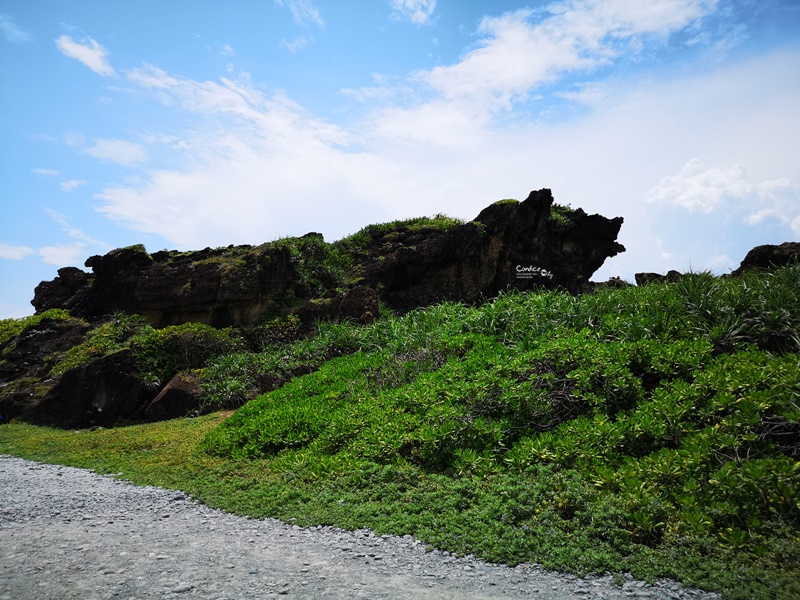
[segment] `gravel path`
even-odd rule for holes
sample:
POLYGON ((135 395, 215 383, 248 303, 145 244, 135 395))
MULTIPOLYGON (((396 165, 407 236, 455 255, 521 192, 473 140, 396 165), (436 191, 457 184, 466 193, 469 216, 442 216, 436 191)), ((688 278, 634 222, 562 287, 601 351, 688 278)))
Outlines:
POLYGON ((280 597, 304 599, 366 598, 378 600, 534 598, 546 600, 650 598, 660 600, 713 599, 719 596, 687 589, 666 580, 651 586, 628 577, 622 586, 616 585, 610 576, 583 579, 526 565, 515 568, 491 564, 469 557, 456 558, 438 550, 431 551, 412 537, 378 536, 367 530, 351 532, 328 527, 304 529, 274 520, 253 520, 210 509, 180 493, 151 487, 139 487, 82 469, 41 464, 0 455, 0 600, 127 599, 169 599, 190 598, 238 600, 280 597))

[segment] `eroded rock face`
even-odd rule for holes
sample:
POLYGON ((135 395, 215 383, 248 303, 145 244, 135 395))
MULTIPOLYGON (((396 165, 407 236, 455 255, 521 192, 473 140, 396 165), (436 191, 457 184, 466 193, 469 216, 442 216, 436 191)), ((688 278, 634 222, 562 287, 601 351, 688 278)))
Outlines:
POLYGON ((57 382, 41 400, 27 407, 21 418, 32 423, 69 428, 74 427, 103 426, 116 425, 120 420, 132 417, 150 397, 152 392, 136 375, 135 359, 130 351, 124 350, 95 360, 84 366, 66 371, 57 382))
POLYGON ((474 221, 445 230, 399 228, 374 234, 367 252, 351 255, 350 272, 364 275, 350 278, 354 284, 316 270, 316 283, 324 291, 309 289, 304 263, 318 259, 314 252, 325 254, 326 243, 318 233, 304 237, 318 241, 301 257, 293 256, 288 248, 279 246, 259 247, 242 246, 188 253, 160 252, 149 255, 142 246, 114 250, 104 256, 93 256, 85 262, 93 271, 92 276, 76 269, 62 269, 55 280, 38 285, 33 303, 38 312, 57 307, 69 308, 74 315, 94 317, 120 311, 141 313, 156 327, 195 321, 215 326, 251 326, 261 321, 266 313, 294 312, 312 317, 347 318, 364 323, 377 317, 377 306, 372 297, 377 291, 381 301, 395 310, 404 311, 446 300, 477 302, 506 289, 563 288, 579 293, 604 260, 625 250, 616 240, 623 219, 589 215, 580 209, 562 212, 558 219, 551 218, 552 193, 546 189, 532 192, 526 200, 495 203, 482 211, 474 221), (362 291, 341 291, 348 286, 362 291))
POLYGON ((50 376, 50 371, 61 356, 70 348, 81 342, 90 325, 84 323, 44 319, 39 323, 23 330, 20 335, 0 346, 0 413, 6 422, 14 418, 26 418, 31 407, 39 403, 59 380, 50 376))
MULTIPOLYGON (((378 317, 380 304, 401 312, 447 300, 477 303, 511 287, 522 290, 563 288, 577 294, 589 287, 588 280, 606 259, 625 250, 616 240, 623 221, 560 207, 554 215, 551 190, 532 192, 524 202, 502 201, 485 208, 471 223, 443 225, 435 220, 368 227, 351 238, 328 245, 317 232, 284 243, 220 248, 189 252, 163 251, 149 254, 142 245, 125 248, 86 260, 90 273, 73 268, 60 269, 56 278, 38 285, 32 302, 38 314, 52 308, 66 308, 73 315, 98 324, 117 311, 142 314, 155 328, 194 322, 220 327, 232 326, 255 332, 263 323, 291 315, 300 321, 299 335, 321 320, 369 323, 378 317)), ((11 397, 0 388, 0 411, 13 406, 13 415, 32 422, 66 427, 107 426, 132 417, 156 420, 183 415, 200 405, 202 392, 196 379, 178 374, 159 392, 136 378, 137 365, 129 350, 102 357, 53 379, 46 379, 50 367, 33 358, 24 366, 25 347, 18 342, 20 358, 0 367, 0 387, 5 376, 10 385, 25 375, 38 385, 36 396, 11 397)), ((88 326, 64 337, 64 349, 80 342, 88 326)), ((56 356, 51 349, 41 356, 56 356)))
POLYGON ((783 266, 793 262, 800 262, 800 242, 786 242, 779 245, 764 245, 758 246, 749 251, 738 268, 731 273, 734 275, 739 275, 749 270, 758 269, 766 269, 783 266))
POLYGON ((581 209, 566 211, 558 220, 551 218, 552 193, 544 188, 531 194, 524 202, 500 202, 487 207, 473 221, 444 232, 414 233, 398 236, 395 232, 372 240, 374 253, 382 258, 367 264, 367 282, 382 289, 380 298, 391 308, 402 311, 447 300, 475 303, 507 289, 566 289, 574 293, 584 292, 589 279, 605 260, 626 249, 615 241, 623 221, 621 217, 610 219, 597 215, 588 215, 581 209))

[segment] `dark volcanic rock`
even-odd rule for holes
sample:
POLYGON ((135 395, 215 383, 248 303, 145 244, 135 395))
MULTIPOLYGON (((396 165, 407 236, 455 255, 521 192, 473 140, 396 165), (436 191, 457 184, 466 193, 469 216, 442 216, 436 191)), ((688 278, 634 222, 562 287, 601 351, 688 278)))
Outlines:
POLYGON ((635 281, 638 286, 644 285, 651 282, 675 282, 679 280, 681 276, 681 273, 675 270, 671 270, 665 275, 649 272, 637 273, 635 275, 635 281))
POLYGON ((391 241, 385 236, 373 239, 373 249, 382 259, 368 263, 365 279, 374 286, 381 285, 381 299, 391 308, 402 311, 446 300, 474 303, 508 289, 566 289, 574 293, 583 292, 589 279, 606 259, 625 250, 616 240, 623 218, 610 219, 597 215, 588 215, 581 209, 566 212, 561 220, 551 219, 552 193, 545 188, 531 194, 524 202, 499 202, 484 209, 474 221, 443 232, 431 232, 427 235, 391 233, 391 241))
MULTIPOLYGON (((60 269, 55 279, 38 285, 32 303, 39 314, 51 308, 67 308, 73 316, 101 322, 117 311, 142 314, 155 328, 194 322, 220 327, 235 326, 246 330, 255 341, 257 332, 291 315, 294 335, 303 335, 319 320, 367 323, 377 319, 381 303, 399 313, 447 300, 477 303, 504 290, 565 289, 577 294, 590 288, 589 279, 605 260, 625 250, 616 240, 623 221, 554 206, 550 189, 532 192, 524 202, 502 201, 485 208, 472 222, 458 224, 446 219, 422 219, 368 227, 351 237, 328 245, 319 233, 257 246, 235 246, 191 252, 161 251, 150 255, 142 245, 119 249, 85 261, 92 274, 73 268, 60 269)), ((70 427, 110 425, 135 416, 161 420, 185 414, 200 406, 201 394, 197 380, 181 375, 174 377, 154 400, 154 391, 137 378, 137 366, 130 351, 116 352, 48 381, 47 375, 53 364, 32 356, 20 337, 14 358, 0 369, 0 383, 12 393, 0 388, 0 407, 5 413, 38 423, 70 427), (36 393, 25 393, 24 377, 29 377, 36 393)), ((79 342, 86 328, 63 339, 64 349, 79 342)), ((283 382, 280 377, 259 384, 262 391, 283 382)))
POLYGON ((179 373, 168 382, 161 391, 147 406, 143 412, 146 418, 153 421, 163 420, 185 416, 200 405, 202 397, 202 391, 199 379, 195 376, 179 373))
POLYGON ((764 245, 758 246, 749 251, 738 268, 731 273, 738 276, 748 270, 757 269, 766 269, 783 266, 793 262, 800 262, 800 242, 786 242, 779 245, 764 245))
POLYGON ((50 308, 67 307, 76 315, 94 317, 120 311, 141 313, 156 327, 196 321, 218 327, 229 326, 249 327, 262 321, 265 315, 293 312, 312 318, 351 319, 363 323, 377 316, 374 290, 386 305, 400 312, 446 300, 475 303, 506 289, 564 288, 574 293, 582 292, 593 273, 609 258, 625 250, 616 240, 623 219, 589 215, 582 210, 560 210, 558 218, 550 216, 554 198, 548 189, 532 192, 524 202, 504 201, 485 208, 474 221, 446 229, 397 227, 390 230, 375 228, 366 252, 351 254, 350 284, 321 267, 329 247, 319 234, 311 233, 302 238, 304 255, 297 257, 286 245, 243 246, 187 253, 161 251, 150 256, 141 245, 122 249, 86 260, 94 275, 63 269, 55 280, 39 284, 33 303, 39 313, 50 308))
POLYGON ((0 413, 6 421, 16 417, 23 417, 32 406, 41 400, 57 381, 49 375, 51 369, 68 349, 81 342, 89 328, 88 324, 72 320, 66 321, 44 319, 37 324, 28 327, 0 348, 0 413))
POLYGON ((360 324, 367 324, 377 319, 379 308, 379 300, 377 292, 372 288, 360 286, 346 291, 331 298, 320 299, 308 303, 298 309, 297 314, 302 321, 310 324, 319 319, 333 322, 349 321, 360 324))
POLYGON ((104 426, 114 425, 121 419, 130 418, 151 395, 146 385, 135 376, 136 366, 131 351, 125 350, 96 359, 84 366, 66 371, 41 401, 27 407, 21 418, 32 423, 69 428, 73 427, 104 426))
POLYGON ((35 289, 32 303, 38 312, 42 312, 49 307, 57 307, 69 309, 71 300, 81 291, 85 288, 90 279, 88 273, 74 267, 66 267, 58 270, 58 275, 54 280, 41 282, 35 289), (46 298, 47 307, 37 305, 37 301, 40 302, 46 298))

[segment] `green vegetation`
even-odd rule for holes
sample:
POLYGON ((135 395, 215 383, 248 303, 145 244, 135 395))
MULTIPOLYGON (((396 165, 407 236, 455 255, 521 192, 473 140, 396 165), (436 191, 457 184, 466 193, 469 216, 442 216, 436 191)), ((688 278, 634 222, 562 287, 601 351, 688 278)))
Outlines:
POLYGON ((189 323, 157 330, 146 324, 143 316, 118 313, 110 320, 89 331, 82 342, 68 350, 50 371, 52 376, 59 376, 69 369, 80 367, 97 358, 128 349, 132 350, 136 359, 138 378, 157 385, 180 371, 202 368, 209 359, 225 354, 229 354, 243 349, 244 343, 236 331, 229 329, 218 329, 198 323, 189 323))
POLYGON ((659 283, 621 289, 604 288, 578 298, 559 292, 504 295, 478 308, 448 303, 363 326, 320 324, 315 337, 293 342, 280 335, 292 322, 271 322, 275 337, 264 352, 210 353, 204 372, 209 408, 242 404, 254 390, 273 390, 246 404, 218 426, 219 413, 192 420, 76 434, 22 425, 0 426, 0 452, 116 472, 136 482, 181 488, 205 502, 240 513, 352 528, 368 526, 381 533, 412 534, 445 550, 512 564, 528 561, 577 573, 629 571, 641 578, 669 577, 721 593, 726 599, 794 599, 800 590, 800 264, 730 279, 690 273, 675 284, 659 283))
POLYGON ((464 224, 463 220, 442 214, 438 214, 432 217, 422 217, 405 220, 398 220, 386 223, 370 225, 353 234, 334 243, 335 246, 348 253, 361 253, 366 251, 373 239, 382 236, 390 236, 397 233, 423 233, 433 231, 447 231, 457 226, 464 224))
POLYGON ((21 333, 26 328, 40 323, 47 320, 58 321, 68 320, 72 318, 66 309, 50 309, 38 315, 29 316, 18 319, 6 319, 0 320, 0 346, 5 344, 21 333))
POLYGON ((559 226, 564 227, 570 225, 571 221, 568 215, 573 210, 569 204, 564 205, 553 203, 550 211, 549 220, 559 226))

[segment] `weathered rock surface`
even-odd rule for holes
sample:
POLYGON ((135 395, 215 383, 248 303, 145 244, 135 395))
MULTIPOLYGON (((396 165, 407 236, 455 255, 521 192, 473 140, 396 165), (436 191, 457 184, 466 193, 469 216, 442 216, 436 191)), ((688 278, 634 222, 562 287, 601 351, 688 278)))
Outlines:
POLYGON ((184 416, 199 406, 202 400, 202 392, 200 380, 195 376, 179 373, 173 377, 144 409, 142 414, 149 420, 154 421, 165 420, 184 416))
POLYGON ((681 276, 681 273, 675 270, 670 270, 665 276, 658 273, 648 272, 636 273, 634 277, 637 287, 652 282, 675 282, 679 280, 681 276))
POLYGON ((375 236, 370 251, 381 258, 366 264, 366 281, 382 289, 381 298, 390 308, 402 311, 447 300, 475 303, 510 288, 525 290, 562 288, 577 293, 585 290, 589 279, 605 260, 626 249, 615 241, 623 221, 621 217, 610 219, 597 215, 588 215, 581 209, 565 211, 558 220, 550 217, 553 198, 549 189, 532 192, 524 202, 498 202, 484 209, 473 221, 444 232, 392 232, 375 236))
POLYGON ((64 427, 108 426, 117 424, 120 419, 129 418, 150 398, 152 391, 146 384, 136 377, 135 359, 130 351, 124 350, 94 360, 83 367, 67 370, 57 381, 44 397, 25 407, 19 416, 32 423, 64 427))
MULTIPOLYGON (((162 251, 149 254, 143 246, 132 246, 87 259, 91 274, 72 267, 60 269, 56 278, 37 285, 32 303, 38 314, 53 308, 67 309, 72 316, 98 324, 117 312, 141 314, 156 328, 191 323, 246 329, 248 339, 257 339, 260 326, 279 317, 294 316, 300 323, 295 333, 300 336, 320 320, 365 324, 377 319, 380 305, 402 312, 448 300, 477 303, 507 289, 565 289, 577 294, 589 288, 588 280, 606 259, 625 250, 616 240, 623 218, 610 219, 563 207, 554 208, 551 190, 533 191, 525 201, 501 201, 486 208, 471 222, 460 224, 452 220, 417 220, 367 227, 359 233, 329 245, 318 232, 258 246, 236 246, 192 252, 162 251)), ((155 420, 184 415, 201 405, 202 392, 196 379, 178 374, 160 390, 137 379, 137 363, 129 350, 104 356, 51 379, 48 374, 63 351, 80 342, 88 326, 58 333, 59 324, 48 329, 25 331, 0 368, 0 414, 43 424, 67 427, 106 426, 134 417, 155 420)))
POLYGON ((91 275, 72 268, 60 270, 58 278, 38 285, 32 302, 38 314, 50 308, 67 308, 76 316, 97 317, 119 311, 141 313, 156 327, 195 321, 219 327, 230 326, 249 327, 261 321, 265 314, 293 312, 312 318, 350 319, 365 323, 377 317, 377 298, 393 309, 404 311, 446 300, 477 302, 505 289, 562 288, 579 293, 604 260, 625 250, 615 241, 624 219, 587 215, 582 209, 564 211, 558 220, 551 218, 552 194, 547 188, 531 193, 524 202, 499 202, 484 209, 474 221, 445 230, 397 228, 387 231, 376 227, 366 251, 350 253, 349 276, 343 279, 319 266, 329 248, 320 234, 308 233, 302 256, 294 256, 288 247, 273 243, 257 247, 241 246, 187 253, 161 251, 151 255, 141 246, 119 249, 102 256, 93 256, 84 263, 94 271, 91 275), (313 276, 316 290, 305 281, 313 276))
POLYGON ((734 275, 740 275, 748 270, 759 269, 766 269, 783 266, 793 262, 800 262, 800 242, 786 242, 779 245, 764 245, 758 246, 749 251, 738 268, 731 273, 734 275))
POLYGON ((28 410, 40 403, 59 379, 50 377, 50 371, 57 361, 68 349, 81 342, 90 326, 85 323, 44 319, 39 323, 29 327, 0 347, 0 414, 6 422, 13 418, 25 416, 28 410))

